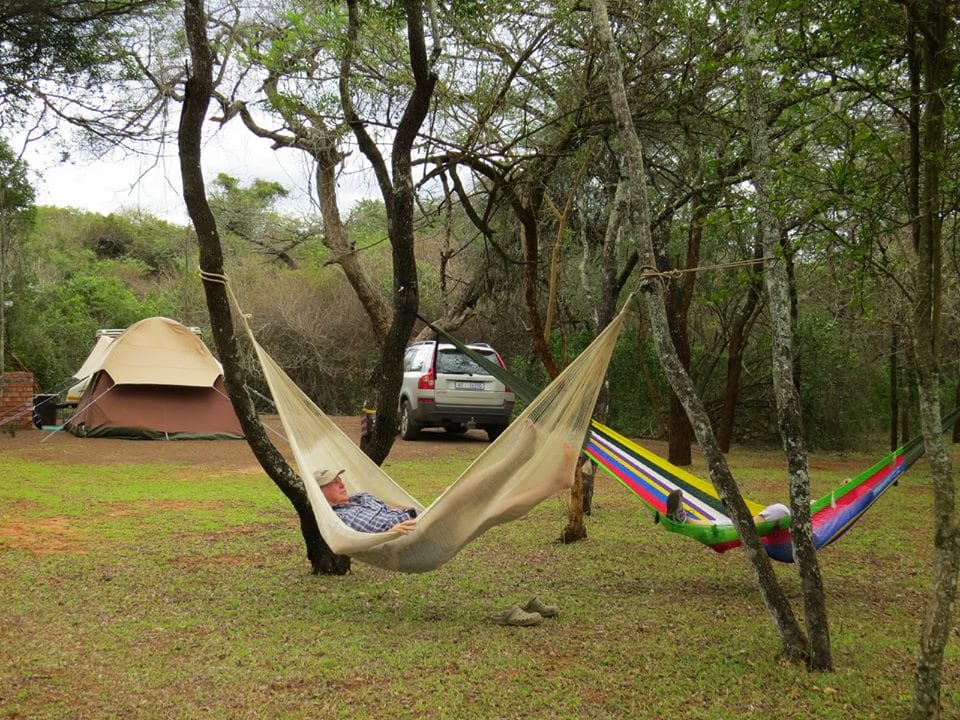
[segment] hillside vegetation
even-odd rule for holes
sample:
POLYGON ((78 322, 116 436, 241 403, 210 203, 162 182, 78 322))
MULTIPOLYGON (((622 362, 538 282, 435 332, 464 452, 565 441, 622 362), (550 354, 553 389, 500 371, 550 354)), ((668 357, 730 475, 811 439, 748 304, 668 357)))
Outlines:
MULTIPOLYGON (((191 230, 137 212, 104 216, 72 209, 40 207, 35 225, 17 247, 7 294, 15 300, 7 312, 8 350, 18 366, 33 371, 43 392, 63 391, 91 348, 98 328, 123 328, 143 317, 162 315, 205 329, 209 324, 197 270, 197 250, 191 230)), ((225 222, 228 271, 260 340, 314 400, 330 413, 356 413, 363 404, 362 388, 379 349, 352 290, 307 221, 282 218, 290 233, 297 227, 303 239, 280 260, 235 232, 240 221, 225 222)), ((811 443, 822 448, 852 449, 875 440, 886 432, 890 360, 886 338, 875 321, 883 300, 844 287, 835 266, 809 267, 797 329, 801 390, 811 443)), ((663 437, 669 393, 639 312, 629 322, 609 370, 610 422, 628 434, 663 437)), ((479 302, 476 317, 456 331, 463 339, 488 341, 500 350, 512 369, 540 383, 546 379, 531 350, 518 283, 510 283, 508 274, 479 302)), ((710 407, 718 412, 723 402, 725 357, 717 323, 737 286, 734 272, 703 273, 691 315, 694 343, 692 367, 710 407)), ((776 443, 775 411, 770 400, 766 327, 761 317, 745 356, 746 371, 737 413, 737 439, 744 442, 776 443)), ((450 302, 456 287, 484 257, 466 252, 444 265, 444 288, 439 274, 442 239, 424 219, 418 242, 424 317, 438 317, 450 302)), ((383 210, 378 203, 364 202, 348 217, 348 224, 367 263, 385 289, 389 286, 389 246, 383 242, 383 210)), ((572 357, 592 339, 587 307, 578 307, 572 295, 550 339, 558 357, 572 357)), ((956 383, 957 362, 946 367, 956 383)))

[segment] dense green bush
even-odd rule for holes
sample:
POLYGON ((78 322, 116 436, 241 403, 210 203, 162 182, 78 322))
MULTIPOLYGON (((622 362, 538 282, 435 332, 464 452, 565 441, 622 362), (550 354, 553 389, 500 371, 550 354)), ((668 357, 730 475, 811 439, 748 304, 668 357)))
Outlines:
POLYGON ((109 274, 77 273, 60 284, 47 286, 40 290, 25 286, 17 287, 16 300, 8 316, 8 328, 11 346, 22 363, 33 372, 40 387, 46 391, 59 391, 68 386, 73 372, 80 366, 94 344, 97 330, 103 328, 123 328, 145 317, 170 314, 171 308, 159 296, 140 300, 117 279, 109 274))

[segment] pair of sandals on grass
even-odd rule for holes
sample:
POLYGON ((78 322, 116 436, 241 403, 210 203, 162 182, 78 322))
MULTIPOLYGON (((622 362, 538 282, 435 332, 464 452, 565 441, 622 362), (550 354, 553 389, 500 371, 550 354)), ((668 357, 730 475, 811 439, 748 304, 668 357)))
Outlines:
POLYGON ((492 619, 496 624, 510 626, 531 626, 540 624, 545 617, 556 617, 559 613, 559 607, 545 604, 535 595, 523 606, 513 605, 492 619))

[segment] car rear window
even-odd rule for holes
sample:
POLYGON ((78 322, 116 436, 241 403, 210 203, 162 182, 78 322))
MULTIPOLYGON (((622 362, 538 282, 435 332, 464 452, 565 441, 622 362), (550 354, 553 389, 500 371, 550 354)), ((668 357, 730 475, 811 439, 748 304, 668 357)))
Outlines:
MULTIPOLYGON (((459 374, 490 375, 487 371, 467 356, 455 349, 447 350, 441 349, 438 354, 436 372, 444 374, 459 374)), ((475 350, 493 362, 497 363, 496 354, 492 351, 475 350)))

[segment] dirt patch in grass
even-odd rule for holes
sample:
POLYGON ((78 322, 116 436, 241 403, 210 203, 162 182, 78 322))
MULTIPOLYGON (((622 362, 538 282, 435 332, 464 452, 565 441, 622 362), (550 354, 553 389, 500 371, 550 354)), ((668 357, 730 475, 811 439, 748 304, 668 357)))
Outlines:
MULTIPOLYGON (((8 514, 16 509, 12 506, 5 515, 0 516, 0 547, 25 550, 35 555, 42 556, 57 554, 77 554, 87 552, 87 544, 83 539, 80 532, 70 524, 70 519, 62 516, 52 517, 31 517, 21 514, 8 514)), ((113 520, 135 517, 147 517, 159 511, 177 511, 196 507, 196 503, 187 501, 140 501, 133 503, 111 503, 104 516, 113 520)))
POLYGON ((28 551, 37 555, 66 554, 85 553, 86 549, 76 530, 71 527, 67 518, 61 517, 28 519, 13 517, 4 520, 0 525, 0 546, 28 551))

